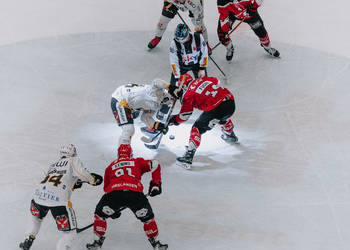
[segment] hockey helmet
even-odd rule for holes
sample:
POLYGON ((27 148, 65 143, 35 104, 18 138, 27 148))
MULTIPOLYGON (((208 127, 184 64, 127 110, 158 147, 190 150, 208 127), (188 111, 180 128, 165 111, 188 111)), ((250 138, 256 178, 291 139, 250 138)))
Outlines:
POLYGON ((189 27, 185 24, 182 23, 177 25, 174 35, 174 39, 177 41, 182 43, 186 41, 189 36, 189 27))
POLYGON ((118 159, 121 158, 128 158, 132 157, 132 149, 130 145, 131 144, 121 144, 118 149, 118 159))
POLYGON ((60 156, 61 158, 66 157, 72 157, 77 155, 77 153, 75 145, 71 144, 63 146, 62 146, 60 150, 60 156))

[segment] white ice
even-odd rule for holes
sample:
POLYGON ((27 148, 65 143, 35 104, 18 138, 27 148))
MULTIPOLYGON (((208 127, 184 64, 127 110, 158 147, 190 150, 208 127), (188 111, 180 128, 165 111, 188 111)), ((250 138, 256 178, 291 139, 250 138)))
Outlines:
MULTIPOLYGON (((274 47, 281 51, 281 59, 271 58, 264 52, 250 28, 244 23, 232 36, 236 49, 232 64, 225 61, 225 50, 221 45, 213 52, 213 57, 230 78, 227 87, 235 94, 237 109, 234 116, 235 130, 241 144, 231 146, 221 140, 219 127, 205 134, 196 155, 193 170, 187 171, 175 165, 176 156, 183 154, 191 126, 198 113, 187 123, 178 127, 172 127, 157 151, 147 150, 140 141, 139 121, 132 143, 136 156, 160 159, 163 166, 163 194, 150 199, 159 227, 161 240, 169 244, 169 249, 236 250, 350 250, 350 172, 349 168, 350 156, 350 83, 349 2, 344 0, 295 2, 291 0, 266 0, 260 10, 274 47), (173 141, 167 137, 171 134, 176 135, 173 141)), ((180 19, 174 18, 158 47, 151 52, 146 51, 146 45, 151 38, 162 7, 161 0, 133 1, 90 0, 34 1, 2 0, 0 20, 0 143, 0 182, 1 214, 0 250, 17 249, 24 236, 30 216, 29 205, 33 189, 50 163, 56 159, 58 148, 65 143, 77 144, 80 157, 91 171, 103 174, 108 163, 115 159, 117 142, 120 131, 110 111, 110 95, 117 86, 129 82, 148 83, 155 77, 169 79, 168 49, 174 28, 180 19)), ((109 221, 106 241, 102 249, 151 249, 140 224, 128 210, 119 220, 109 221)), ((94 208, 103 193, 101 187, 85 186, 72 194, 72 199, 80 228, 92 222, 94 208)), ((50 215, 45 220, 32 249, 52 250, 60 236, 50 215)), ((216 1, 205 1, 205 16, 211 44, 218 43, 216 32, 217 16, 216 1)), ((91 229, 77 236, 74 249, 79 250, 93 237, 91 229)), ((209 63, 209 74, 221 78, 214 65, 209 63)), ((148 187, 149 176, 145 176, 143 183, 148 187)))

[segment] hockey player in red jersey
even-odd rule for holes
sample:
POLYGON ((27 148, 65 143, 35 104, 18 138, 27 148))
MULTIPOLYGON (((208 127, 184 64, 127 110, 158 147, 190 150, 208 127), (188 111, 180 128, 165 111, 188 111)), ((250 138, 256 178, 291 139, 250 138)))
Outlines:
POLYGON ((205 76, 199 79, 194 80, 189 74, 185 74, 180 77, 177 88, 172 91, 172 95, 180 99, 182 104, 179 114, 174 115, 170 118, 169 125, 177 125, 188 120, 195 108, 204 111, 195 122, 192 127, 189 140, 189 144, 185 156, 177 158, 177 163, 187 169, 190 169, 194 155, 201 142, 201 135, 207 131, 212 129, 217 123, 220 124, 223 133, 221 137, 228 142, 236 142, 239 141, 233 131, 234 126, 230 118, 233 114, 235 110, 235 106, 234 97, 229 90, 221 86, 219 80, 214 77, 209 77, 205 76))
POLYGON ((131 144, 121 144, 118 149, 118 158, 109 165, 105 170, 104 183, 104 189, 105 193, 100 200, 96 207, 94 217, 94 232, 95 240, 91 244, 87 244, 87 249, 93 250, 100 249, 105 239, 105 234, 107 227, 106 219, 109 218, 115 219, 120 217, 122 209, 129 208, 135 215, 137 219, 143 222, 144 230, 150 242, 154 249, 165 250, 168 248, 168 244, 163 244, 157 239, 158 233, 158 229, 151 206, 143 191, 143 186, 141 182, 142 175, 147 172, 152 172, 152 179, 149 188, 148 195, 152 197, 161 193, 161 166, 157 160, 146 160, 142 158, 133 158, 131 144))
POLYGON ((270 42, 269 36, 264 26, 264 23, 257 10, 260 5, 261 5, 263 0, 217 0, 217 4, 219 13, 219 18, 217 31, 220 42, 225 45, 227 50, 226 57, 228 61, 232 60, 234 49, 232 42, 228 34, 235 20, 242 20, 249 25, 254 32, 258 37, 260 41, 261 46, 271 55, 275 57, 279 57, 280 53, 276 49, 271 47, 270 42))

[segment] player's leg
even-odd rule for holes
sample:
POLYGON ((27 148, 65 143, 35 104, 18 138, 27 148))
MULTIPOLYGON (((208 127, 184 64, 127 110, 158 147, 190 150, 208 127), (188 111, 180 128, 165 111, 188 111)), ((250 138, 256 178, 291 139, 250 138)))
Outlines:
POLYGON ((21 244, 20 242, 20 248, 25 250, 29 250, 33 243, 40 229, 43 218, 48 214, 49 208, 36 203, 34 200, 31 200, 30 207, 30 211, 32 215, 31 219, 31 223, 27 230, 26 235, 27 235, 25 239, 21 244))
POLYGON ((261 45, 265 50, 267 52, 271 55, 275 57, 279 57, 280 53, 274 48, 271 47, 271 44, 268 33, 265 27, 262 19, 258 12, 254 12, 254 14, 252 14, 252 18, 249 19, 245 21, 251 28, 258 37, 261 45))
POLYGON ((129 144, 131 143, 131 139, 135 132, 135 129, 133 123, 134 123, 133 118, 133 114, 131 110, 122 106, 118 100, 112 97, 111 102, 111 108, 114 116, 119 126, 122 128, 122 132, 120 137, 119 138, 119 145, 122 144, 129 144))
POLYGON ((133 212, 137 219, 142 222, 145 233, 154 249, 164 250, 168 249, 168 244, 163 244, 157 239, 158 235, 158 227, 150 204, 148 200, 142 192, 129 191, 126 193, 128 201, 128 206, 133 212))
POLYGON ((107 228, 107 224, 106 219, 109 218, 115 219, 120 217, 121 213, 120 212, 120 208, 125 205, 123 202, 122 197, 120 197, 120 191, 113 191, 110 193, 104 194, 96 206, 94 216, 94 224, 93 228, 94 232, 94 241, 86 245, 87 249, 93 250, 98 249, 101 247, 105 239, 105 235, 107 228))
POLYGON ((66 250, 71 249, 72 243, 76 234, 76 229, 77 225, 76 216, 74 210, 70 201, 69 201, 67 206, 62 206, 52 207, 50 208, 52 215, 55 219, 58 230, 63 233, 62 237, 60 239, 57 244, 56 249, 59 250, 66 250))
POLYGON ((174 17, 178 11, 177 7, 173 4, 166 1, 164 1, 164 4, 162 12, 156 28, 155 36, 148 44, 148 48, 151 49, 155 48, 159 43, 163 35, 166 30, 169 23, 174 17))
POLYGON ((210 130, 221 120, 217 118, 217 115, 215 111, 215 110, 210 110, 212 111, 204 111, 197 119, 192 127, 190 134, 189 143, 186 149, 185 155, 181 157, 177 157, 177 164, 185 168, 186 169, 190 169, 192 164, 193 158, 197 149, 200 145, 201 141, 201 137, 206 131, 210 130))
POLYGON ((222 23, 219 19, 218 22, 217 32, 219 40, 226 48, 226 59, 227 61, 231 61, 233 57, 234 49, 234 47, 231 39, 227 32, 224 32, 221 25, 225 25, 229 25, 229 30, 231 29, 236 19, 234 15, 231 13, 230 12, 229 18, 223 22, 222 23))
POLYGON ((234 129, 234 125, 231 119, 230 118, 233 114, 235 110, 235 104, 234 100, 228 100, 223 102, 217 107, 218 119, 220 119, 219 123, 221 126, 222 133, 221 138, 225 141, 229 143, 234 143, 238 142, 238 139, 233 130, 234 129))

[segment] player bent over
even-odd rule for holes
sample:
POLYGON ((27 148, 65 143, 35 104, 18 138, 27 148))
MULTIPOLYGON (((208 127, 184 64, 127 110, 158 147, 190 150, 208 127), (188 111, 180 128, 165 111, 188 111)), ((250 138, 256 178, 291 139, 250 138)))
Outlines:
POLYGON ((161 194, 161 166, 157 160, 146 160, 142 158, 133 158, 131 144, 121 144, 118 149, 118 158, 109 165, 105 170, 104 183, 104 189, 105 193, 100 200, 96 207, 94 217, 94 233, 95 241, 86 245, 87 249, 93 250, 100 249, 105 239, 105 234, 107 227, 106 219, 109 218, 115 219, 120 217, 122 208, 128 208, 133 212, 137 219, 143 222, 143 227, 149 241, 154 249, 164 250, 168 249, 168 245, 160 243, 157 239, 158 233, 158 229, 151 206, 143 192, 143 186, 141 182, 142 175, 147 172, 152 172, 152 179, 149 188, 149 197, 161 194))
POLYGON ((123 85, 117 88, 112 95, 111 102, 111 109, 118 124, 122 129, 122 133, 119 139, 119 144, 130 144, 131 139, 135 132, 134 123, 134 119, 136 119, 141 111, 142 111, 141 119, 150 129, 158 131, 163 131, 165 128, 164 124, 153 119, 153 115, 161 108, 163 104, 167 104, 173 99, 168 93, 167 89, 170 85, 164 81, 156 78, 150 85, 146 84, 129 84, 123 85))
POLYGON ((206 70, 208 62, 208 50, 203 37, 200 33, 194 32, 196 33, 191 34, 187 25, 185 24, 178 24, 175 30, 174 37, 171 43, 170 48, 169 58, 172 71, 170 83, 173 85, 177 82, 181 74, 184 74, 191 70, 196 79, 207 75, 206 70))
POLYGON ((227 61, 231 61, 233 57, 234 49, 232 42, 228 34, 235 20, 242 20, 249 25, 260 41, 261 46, 271 55, 275 57, 279 57, 280 53, 276 49, 271 47, 270 42, 269 36, 266 30, 262 19, 259 14, 257 10, 260 5, 261 5, 263 0, 242 0, 238 1, 226 0, 217 0, 217 4, 219 13, 219 18, 217 31, 219 39, 222 44, 226 46, 227 51, 226 56, 227 61))
POLYGON ((155 36, 149 43, 148 46, 149 49, 152 49, 156 47, 160 41, 169 23, 175 16, 179 10, 184 11, 189 10, 189 16, 195 28, 195 31, 203 34, 206 44, 207 43, 209 54, 211 50, 208 41, 208 36, 206 27, 204 23, 204 9, 202 0, 164 0, 163 9, 156 29, 155 36))
POLYGON ((183 74, 180 78, 178 83, 180 90, 173 94, 182 100, 182 105, 179 114, 174 115, 170 118, 169 125, 177 125, 188 120, 195 108, 203 111, 192 127, 189 140, 189 144, 184 156, 177 158, 177 163, 186 169, 190 169, 194 155, 201 142, 201 135, 207 131, 212 129, 217 123, 221 125, 222 134, 221 138, 229 143, 239 141, 233 131, 234 126, 230 118, 233 114, 235 110, 235 103, 233 94, 227 89, 221 86, 218 79, 214 77, 209 77, 205 76, 199 79, 193 80, 191 76, 187 74, 183 74))
POLYGON ((31 200, 30 209, 32 216, 32 220, 30 228, 28 228, 27 236, 24 242, 20 243, 20 249, 29 250, 40 229, 43 219, 47 214, 50 211, 56 222, 58 230, 63 232, 66 234, 58 241, 56 249, 59 250, 63 250, 70 249, 71 242, 76 232, 76 217, 70 201, 72 191, 76 188, 80 188, 83 182, 87 182, 91 185, 96 186, 101 184, 103 180, 100 175, 92 173, 85 169, 77 154, 75 146, 71 144, 70 145, 62 147, 60 151, 60 157, 58 161, 50 165, 47 175, 35 190, 33 199, 31 200))

